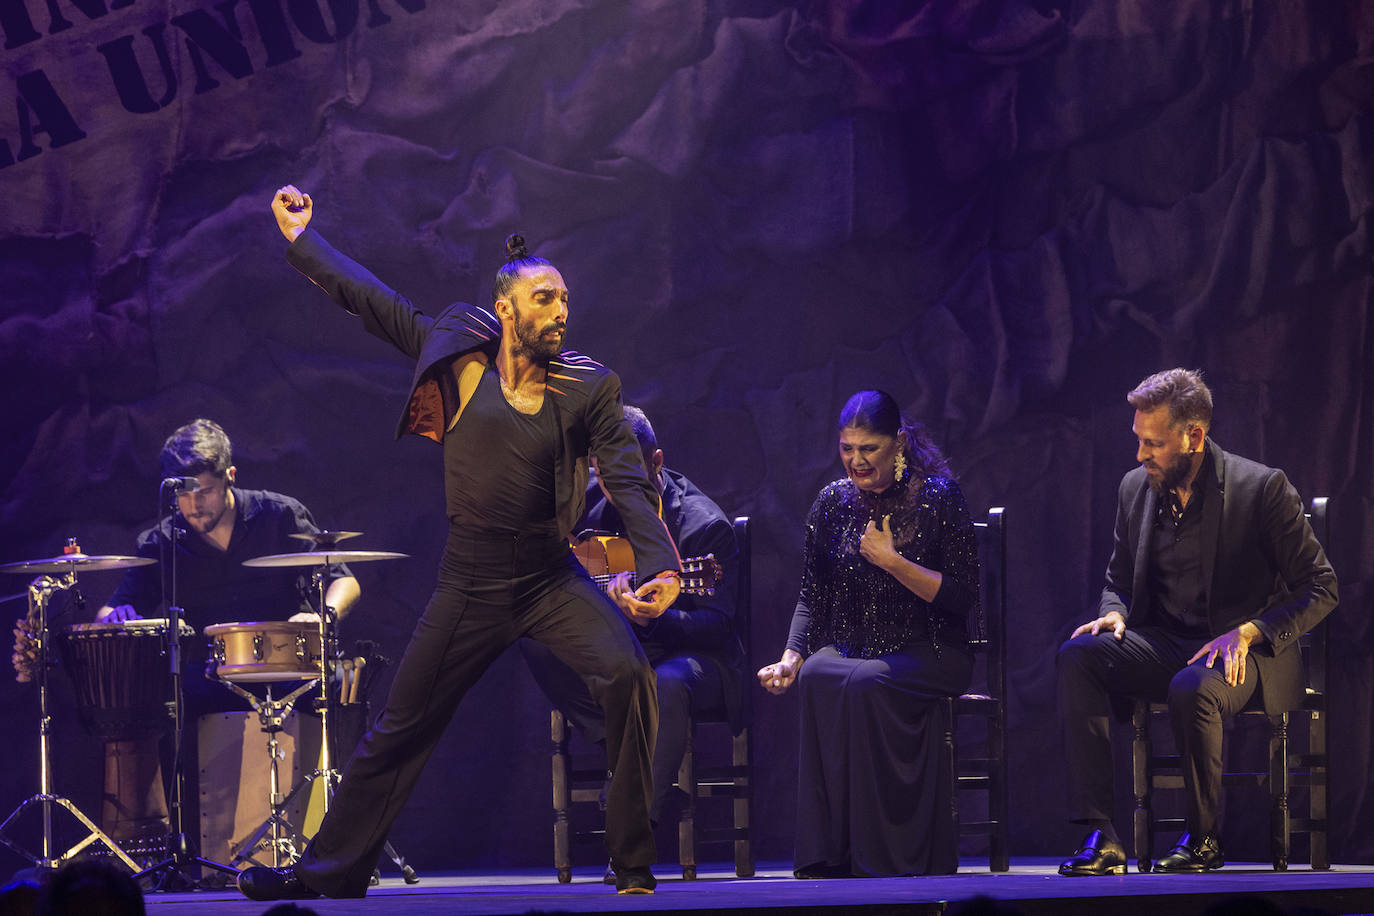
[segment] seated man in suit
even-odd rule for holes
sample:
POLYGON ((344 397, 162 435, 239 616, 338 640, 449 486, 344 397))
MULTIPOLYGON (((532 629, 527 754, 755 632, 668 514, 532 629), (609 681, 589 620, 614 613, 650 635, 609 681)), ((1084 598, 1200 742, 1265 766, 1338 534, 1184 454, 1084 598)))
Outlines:
MULTIPOLYGON (((647 416, 637 407, 627 406, 623 409, 640 445, 646 469, 661 499, 661 515, 685 562, 712 553, 722 569, 721 582, 711 595, 690 595, 685 584, 676 602, 662 616, 650 619, 626 614, 657 676, 659 728, 653 756, 653 798, 650 818, 657 824, 673 787, 685 752, 691 715, 724 710, 734 730, 743 727, 744 651, 734 628, 735 588, 738 554, 731 522, 722 510, 683 475, 664 466, 664 456, 647 416)), ((540 644, 524 638, 518 643, 536 681, 549 699, 591 742, 605 743, 604 714, 578 676, 540 644)), ((588 510, 575 530, 622 534, 619 516, 603 489, 588 491, 588 510)), ((607 591, 632 587, 614 578, 607 591)), ((609 871, 606 882, 615 880, 609 871)))
POLYGON ((1065 737, 1073 821, 1091 830, 1077 852, 1060 866, 1061 875, 1123 874, 1127 859, 1112 824, 1113 774, 1109 728, 1112 696, 1167 701, 1187 795, 1186 832, 1154 869, 1169 874, 1219 869, 1224 863, 1217 827, 1221 784, 1222 720, 1254 704, 1275 715, 1300 704, 1304 682, 1297 640, 1336 607, 1337 579, 1305 516, 1301 499, 1283 472, 1224 451, 1209 437, 1213 399, 1199 372, 1173 368, 1145 378, 1130 394, 1139 466, 1126 474, 1119 487, 1113 548, 1097 618, 1076 628, 1058 652, 1058 708, 1065 737))

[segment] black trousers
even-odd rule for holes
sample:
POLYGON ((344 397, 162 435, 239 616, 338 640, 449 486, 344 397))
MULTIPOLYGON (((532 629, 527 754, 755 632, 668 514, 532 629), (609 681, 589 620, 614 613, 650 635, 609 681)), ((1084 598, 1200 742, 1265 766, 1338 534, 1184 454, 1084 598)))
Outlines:
MULTIPOLYGON (((693 653, 683 652, 653 658, 651 662, 656 673, 658 704, 658 733, 653 755, 653 799, 650 814, 654 824, 660 820, 667 795, 675 783, 685 754, 692 716, 710 713, 724 714, 724 688, 719 668, 709 659, 693 653)), ((605 714, 582 680, 571 668, 560 662, 546 646, 526 640, 521 642, 520 648, 534 678, 550 701, 590 742, 601 743, 606 737, 605 714)))
POLYGON ((362 896, 388 833, 464 695, 505 649, 524 635, 543 644, 582 677, 606 714, 608 755, 615 773, 607 795, 606 842, 613 864, 623 868, 650 866, 656 857, 648 810, 651 793, 651 752, 657 729, 655 677, 627 622, 586 575, 563 540, 555 537, 479 537, 451 528, 440 567, 437 586, 398 665, 384 710, 348 762, 328 813, 295 869, 308 887, 330 896, 362 896))
POLYGON ((1223 717, 1240 713, 1257 695, 1259 676, 1252 656, 1248 656, 1243 684, 1227 686, 1220 658, 1209 669, 1202 659, 1190 665, 1186 662, 1209 638, 1179 636, 1157 627, 1145 626, 1127 629, 1119 642, 1108 630, 1094 636, 1085 634, 1064 642, 1057 655, 1058 709, 1064 737, 1072 821, 1111 821, 1113 806, 1113 771, 1110 733, 1111 695, 1168 703, 1172 730, 1181 761, 1186 795, 1186 828, 1193 835, 1217 834, 1222 768, 1223 717))

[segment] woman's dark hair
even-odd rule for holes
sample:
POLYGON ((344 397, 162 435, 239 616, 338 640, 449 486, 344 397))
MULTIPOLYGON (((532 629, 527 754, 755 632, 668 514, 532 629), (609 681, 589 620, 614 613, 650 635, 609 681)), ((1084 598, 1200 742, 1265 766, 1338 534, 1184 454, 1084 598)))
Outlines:
POLYGON ((922 425, 905 419, 895 399, 884 390, 862 390, 853 395, 840 411, 838 430, 853 428, 877 434, 896 437, 899 432, 906 431, 906 444, 905 451, 910 471, 919 477, 938 476, 953 478, 953 474, 945 458, 922 425))
POLYGON ((493 288, 493 302, 507 297, 511 289, 518 281, 523 270, 542 266, 549 267, 554 266, 544 258, 529 255, 524 237, 516 232, 507 237, 505 244, 507 259, 497 273, 493 288))

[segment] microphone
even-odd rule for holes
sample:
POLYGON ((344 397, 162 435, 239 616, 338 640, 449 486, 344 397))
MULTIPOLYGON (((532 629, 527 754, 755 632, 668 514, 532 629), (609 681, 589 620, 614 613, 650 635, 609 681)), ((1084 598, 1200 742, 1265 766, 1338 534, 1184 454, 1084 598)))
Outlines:
POLYGON ((194 477, 167 477, 160 482, 163 489, 174 491, 184 491, 190 493, 196 492, 201 488, 198 479, 194 477))

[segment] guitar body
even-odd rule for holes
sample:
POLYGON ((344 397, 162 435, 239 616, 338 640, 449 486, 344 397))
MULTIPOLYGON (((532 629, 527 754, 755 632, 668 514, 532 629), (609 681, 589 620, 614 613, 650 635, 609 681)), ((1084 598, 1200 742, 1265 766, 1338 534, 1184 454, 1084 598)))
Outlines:
POLYGON ((572 549, 579 561, 591 576, 612 576, 625 571, 634 571, 635 567, 633 551, 627 538, 604 535, 593 535, 572 544, 572 549))

